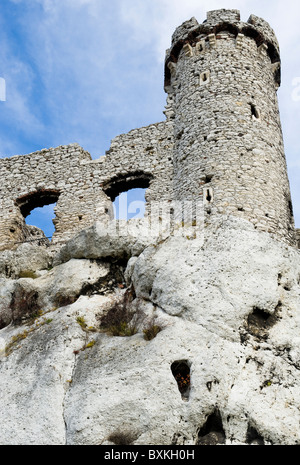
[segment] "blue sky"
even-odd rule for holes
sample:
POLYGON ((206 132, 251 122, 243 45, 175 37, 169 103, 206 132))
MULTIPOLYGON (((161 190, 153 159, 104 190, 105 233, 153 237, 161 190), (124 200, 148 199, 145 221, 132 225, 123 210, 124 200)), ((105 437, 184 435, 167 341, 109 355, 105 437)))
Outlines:
POLYGON ((163 110, 167 98, 163 90, 163 74, 165 50, 170 46, 171 36, 177 26, 194 15, 200 23, 206 18, 206 11, 221 8, 235 8, 240 10, 242 20, 247 21, 251 13, 263 17, 274 28, 280 44, 282 63, 282 85, 278 93, 296 224, 300 228, 300 145, 299 138, 300 110, 300 29, 298 25, 300 14, 300 3, 289 0, 242 0, 232 1, 204 0, 101 0, 1 0, 0 17, 0 77, 6 82, 6 101, 0 101, 0 157, 31 153, 37 150, 77 142, 95 158, 102 156, 109 148, 111 139, 121 133, 156 122, 164 120, 163 110))

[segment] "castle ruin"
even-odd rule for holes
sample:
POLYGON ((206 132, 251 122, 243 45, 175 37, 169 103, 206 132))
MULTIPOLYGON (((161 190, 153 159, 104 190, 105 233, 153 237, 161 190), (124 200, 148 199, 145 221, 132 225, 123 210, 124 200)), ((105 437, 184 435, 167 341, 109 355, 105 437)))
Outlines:
POLYGON ((1 185, 0 190, 1 217, 0 222, 0 250, 9 249, 31 238, 32 229, 25 224, 25 219, 34 208, 56 202, 54 223, 55 229, 51 245, 64 243, 78 232, 99 220, 110 220, 112 216, 112 202, 122 192, 139 187, 146 188, 146 212, 152 202, 164 202, 171 207, 172 201, 203 201, 205 227, 215 223, 224 215, 234 215, 249 221, 260 231, 268 232, 275 238, 293 246, 297 245, 297 233, 295 229, 276 90, 280 85, 280 58, 278 42, 273 31, 267 22, 251 14, 247 23, 241 21, 238 10, 216 10, 207 13, 207 19, 200 25, 194 17, 184 23, 174 32, 170 49, 166 51, 164 86, 167 96, 164 121, 130 131, 115 138, 105 156, 93 161, 90 154, 77 144, 42 150, 28 155, 16 156, 0 160, 1 185))

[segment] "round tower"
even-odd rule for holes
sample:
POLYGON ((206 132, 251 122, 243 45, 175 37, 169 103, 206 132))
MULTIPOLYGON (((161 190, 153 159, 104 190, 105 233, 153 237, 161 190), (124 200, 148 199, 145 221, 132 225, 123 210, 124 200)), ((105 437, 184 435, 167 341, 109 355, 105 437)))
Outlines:
POLYGON ((278 42, 269 24, 262 19, 251 15, 247 23, 241 22, 239 10, 216 10, 207 13, 207 18, 201 25, 193 18, 179 26, 173 35, 171 48, 166 52, 165 73, 165 89, 168 94, 166 112, 167 119, 174 119, 174 187, 175 199, 182 201, 203 198, 206 224, 212 223, 225 214, 236 215, 253 223, 258 230, 266 231, 291 245, 295 245, 295 229, 277 97, 277 90, 280 85, 280 58, 278 42))

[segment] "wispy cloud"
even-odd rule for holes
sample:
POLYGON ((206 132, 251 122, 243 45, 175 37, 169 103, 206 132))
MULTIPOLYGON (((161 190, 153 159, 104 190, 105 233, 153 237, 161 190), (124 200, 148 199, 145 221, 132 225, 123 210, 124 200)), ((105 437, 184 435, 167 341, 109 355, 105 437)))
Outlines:
POLYGON ((51 0, 27 0, 17 2, 23 13, 18 20, 26 44, 27 56, 35 72, 36 84, 41 90, 40 101, 46 120, 44 124, 50 129, 47 139, 55 145, 76 141, 82 144, 97 157, 105 152, 102 147, 109 148, 110 139, 119 133, 138 126, 151 123, 151 113, 157 100, 155 120, 163 119, 164 94, 163 89, 163 69, 160 63, 154 63, 153 49, 149 46, 146 50, 133 39, 134 32, 128 26, 120 13, 123 2, 116 0, 110 2, 98 0, 51 0), (146 97, 152 89, 159 69, 160 81, 158 91, 159 98, 146 97))

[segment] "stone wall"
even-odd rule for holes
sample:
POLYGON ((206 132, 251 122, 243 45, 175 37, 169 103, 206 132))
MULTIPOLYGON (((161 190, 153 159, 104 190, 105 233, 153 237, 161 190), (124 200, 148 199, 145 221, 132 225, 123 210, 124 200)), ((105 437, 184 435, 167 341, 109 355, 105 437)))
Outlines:
POLYGON ((112 202, 119 193, 135 187, 148 187, 146 197, 148 204, 154 199, 172 199, 172 122, 162 122, 143 128, 133 130, 126 134, 118 136, 112 141, 110 150, 102 157, 95 160, 77 144, 47 149, 24 156, 16 156, 0 160, 0 174, 1 178, 0 197, 1 212, 0 227, 0 243, 2 249, 14 247, 18 243, 28 239, 33 240, 25 224, 25 218, 34 207, 56 202, 54 223, 56 229, 51 244, 59 244, 64 242, 80 230, 98 220, 112 219, 112 202))

